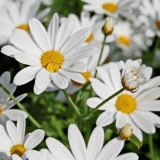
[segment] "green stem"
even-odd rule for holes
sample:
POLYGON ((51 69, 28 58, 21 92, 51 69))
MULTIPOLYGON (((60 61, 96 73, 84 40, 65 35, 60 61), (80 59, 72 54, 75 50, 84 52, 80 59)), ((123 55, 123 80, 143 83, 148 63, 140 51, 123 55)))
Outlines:
POLYGON ((156 160, 155 157, 153 145, 153 136, 151 135, 149 135, 149 142, 150 156, 151 160, 156 160))
POLYGON ((11 94, 0 82, 0 86, 9 96, 17 105, 20 109, 27 113, 28 117, 33 124, 38 128, 41 128, 41 126, 30 114, 23 106, 13 95, 14 94, 11 94))
POLYGON ((121 89, 106 99, 93 109, 87 116, 83 117, 84 118, 88 118, 95 112, 103 105, 107 102, 113 98, 118 95, 126 89, 123 88, 121 89))
MULTIPOLYGON (((103 43, 101 49, 100 55, 98 61, 97 66, 101 65, 100 64, 103 53, 105 44, 106 42, 107 35, 104 35, 103 43)), ((95 78, 97 75, 97 69, 94 76, 95 78)))
POLYGON ((62 89, 63 92, 67 100, 69 105, 73 108, 76 114, 80 117, 81 117, 81 113, 79 112, 78 108, 74 103, 68 94, 65 89, 62 89))

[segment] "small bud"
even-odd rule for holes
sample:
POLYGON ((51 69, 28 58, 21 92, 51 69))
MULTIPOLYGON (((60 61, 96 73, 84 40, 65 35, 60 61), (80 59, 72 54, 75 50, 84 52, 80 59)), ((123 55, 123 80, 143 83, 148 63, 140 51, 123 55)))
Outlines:
POLYGON ((106 21, 103 27, 102 28, 102 32, 106 35, 111 35, 113 31, 114 27, 113 29, 114 25, 113 27, 113 19, 111 17, 107 17, 106 20, 106 21))
POLYGON ((119 132, 119 136, 124 140, 127 140, 131 139, 131 138, 133 134, 133 130, 131 126, 131 124, 127 124, 129 123, 126 124, 121 128, 119 132))
POLYGON ((139 86, 146 83, 150 78, 152 73, 152 69, 151 67, 147 67, 147 66, 143 64, 144 65, 141 65, 142 61, 141 59, 135 60, 130 60, 130 59, 125 62, 125 64, 122 60, 120 63, 123 69, 122 74, 122 84, 123 88, 134 93, 135 92, 136 92, 139 86))

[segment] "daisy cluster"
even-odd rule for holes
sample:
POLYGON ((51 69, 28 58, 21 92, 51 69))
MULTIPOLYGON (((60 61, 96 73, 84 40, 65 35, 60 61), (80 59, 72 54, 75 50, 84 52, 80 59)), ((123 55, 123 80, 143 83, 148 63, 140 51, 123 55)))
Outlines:
MULTIPOLYGON (((155 128, 160 128, 160 117, 155 112, 160 112, 160 76, 155 76, 154 69, 159 67, 160 53, 160 0, 79 0, 78 3, 82 5, 82 11, 77 15, 73 13, 69 13, 67 17, 61 16, 57 13, 53 14, 56 0, 0 0, 0 34, 1 56, 6 57, 19 64, 21 70, 14 75, 13 84, 10 79, 17 67, 11 64, 10 71, 3 71, 0 77, 0 160, 139 160, 140 154, 153 160, 159 160, 159 156, 153 147, 154 146, 152 134, 158 135, 155 128), (30 96, 32 91, 28 93, 24 93, 16 97, 14 96, 17 86, 25 85, 33 80, 33 96, 30 96), (144 141, 149 146, 150 152, 146 155, 134 149, 133 144, 140 149, 144 141), (40 95, 45 95, 39 103, 44 105, 48 108, 38 107, 36 114, 32 112, 33 105, 37 100, 41 99, 40 95), (152 54, 147 65, 142 62, 147 56, 152 54), (25 98, 32 97, 30 102, 20 103, 25 98), (36 120, 36 119, 40 109, 44 115, 40 115, 40 120, 36 120), (54 94, 54 98, 49 98, 50 92, 54 94), (52 108, 49 108, 48 104, 52 104, 52 108), (31 124, 27 125, 29 119, 31 124), (150 140, 146 142, 146 137, 150 140), (32 105, 28 108, 28 104, 32 105), (126 146, 127 139, 129 141, 126 146)), ((1 61, 2 67, 5 62, 1 61)))

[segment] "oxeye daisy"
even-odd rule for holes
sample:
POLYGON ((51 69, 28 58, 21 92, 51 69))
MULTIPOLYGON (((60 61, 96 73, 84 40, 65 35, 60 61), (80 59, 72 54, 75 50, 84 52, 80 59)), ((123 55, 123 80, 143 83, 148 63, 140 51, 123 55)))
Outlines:
POLYGON ((15 126, 15 125, 12 121, 8 120, 6 124, 6 131, 5 129, 1 124, 0 127, 0 131, 1 135, 0 140, 0 157, 5 155, 6 157, 10 158, 15 154, 22 158, 22 159, 26 157, 27 152, 31 151, 34 147, 35 147, 43 140, 44 136, 44 131, 39 129, 36 130, 29 134, 25 136, 25 132, 26 122, 23 115, 21 115, 18 120, 17 122, 17 126, 15 126))
MULTIPOLYGON (((115 121, 116 119, 116 126, 118 130, 122 128, 126 123, 131 124, 131 125, 133 129, 133 133, 142 141, 142 134, 141 130, 149 134, 151 134, 155 133, 155 126, 160 127, 160 117, 150 111, 160 111, 160 101, 156 100, 160 95, 160 88, 158 87, 160 84, 160 77, 156 77, 152 79, 151 79, 146 83, 142 85, 138 88, 137 92, 133 93, 132 93, 128 91, 124 91, 120 94, 112 99, 101 107, 100 110, 104 110, 104 111, 98 118, 96 122, 96 124, 103 127, 108 125, 115 121)), ((110 96, 122 88, 121 79, 122 79, 121 74, 119 70, 115 64, 111 63, 110 66, 108 73, 105 70, 100 67, 98 67, 98 73, 102 80, 102 81, 92 78, 90 79, 91 83, 92 86, 95 92, 99 97, 95 97, 87 99, 87 105, 92 108, 94 108, 108 97, 110 96)))
POLYGON ((1 29, 0 36, 0 45, 7 43, 9 39, 12 35, 13 30, 16 28, 22 29, 28 32, 30 31, 29 24, 29 19, 33 17, 35 17, 41 20, 45 20, 44 19, 49 12, 50 10, 50 8, 45 8, 47 9, 40 11, 42 12, 37 13, 40 6, 40 4, 39 2, 32 4, 31 4, 30 0, 26 0, 28 1, 19 2, 21 1, 13 2, 15 1, 10 2, 6 9, 2 12, 0 12, 0 31, 1 29))
POLYGON ((102 128, 100 127, 96 127, 93 131, 90 137, 87 147, 81 133, 76 125, 72 124, 69 126, 68 133, 68 138, 72 154, 70 152, 62 143, 57 140, 53 138, 47 138, 46 143, 49 149, 54 155, 58 154, 57 159, 58 160, 67 160, 65 159, 72 160, 112 160, 125 159, 130 159, 137 160, 138 158, 137 154, 133 153, 129 153, 118 156, 118 155, 121 151, 124 145, 124 141, 119 138, 115 138, 110 141, 103 147, 104 139, 104 132, 102 128))
POLYGON ((158 0, 146 0, 148 1, 144 0, 146 1, 141 1, 141 5, 139 6, 139 10, 140 10, 142 17, 141 15, 141 20, 145 22, 148 27, 148 29, 146 33, 149 33, 150 36, 156 36, 154 35, 160 36, 160 11, 159 7, 160 5, 160 1, 158 0))
MULTIPOLYGON (((4 127, 5 125, 7 120, 9 119, 13 121, 17 121, 20 115, 23 114, 27 119, 27 114, 25 112, 18 109, 11 109, 15 104, 16 103, 12 100, 10 100, 10 98, 7 93, 0 88, 0 125, 1 123, 4 127)), ((11 77, 10 72, 5 72, 1 75, 0 80, 0 82, 4 87, 8 89, 8 91, 12 94, 14 93, 16 89, 16 85, 12 83, 10 83, 10 79, 11 77)), ((27 96, 27 94, 23 94, 17 97, 15 98, 19 101, 20 101, 27 96)))
POLYGON ((74 24, 72 19, 69 18, 64 21, 59 28, 59 19, 58 14, 54 14, 54 15, 50 23, 47 32, 41 23, 37 19, 33 18, 29 21, 29 25, 32 36, 31 38, 26 31, 16 29, 13 33, 13 35, 10 39, 14 46, 9 45, 2 48, 2 53, 7 55, 13 51, 12 53, 17 61, 30 66, 22 70, 15 76, 14 81, 15 84, 20 85, 24 84, 30 81, 35 78, 34 93, 38 94, 42 93, 48 86, 52 81, 58 88, 63 89, 67 88, 69 79, 73 80, 80 83, 85 83, 85 78, 79 72, 85 72, 87 69, 86 65, 78 60, 88 57, 92 55, 98 51, 98 47, 90 45, 79 47, 90 34, 90 29, 84 29, 78 32, 71 36, 74 24))
POLYGON ((135 1, 129 0, 122 0, 124 1, 118 0, 81 0, 84 2, 88 3, 83 6, 84 10, 91 11, 93 11, 99 14, 106 14, 112 16, 118 16, 120 14, 126 15, 127 14, 130 12, 131 12, 132 8, 131 9, 132 3, 135 1))

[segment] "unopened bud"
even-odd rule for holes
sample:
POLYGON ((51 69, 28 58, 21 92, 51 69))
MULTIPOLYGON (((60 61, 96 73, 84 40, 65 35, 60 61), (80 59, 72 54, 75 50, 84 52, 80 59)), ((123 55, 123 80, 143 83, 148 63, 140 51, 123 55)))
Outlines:
POLYGON ((112 34, 114 28, 112 27, 114 27, 113 24, 113 19, 111 17, 107 17, 106 20, 106 21, 103 27, 102 26, 102 31, 105 35, 109 35, 112 34))
POLYGON ((131 124, 127 124, 129 123, 126 124, 121 128, 119 132, 119 136, 124 140, 127 140, 131 139, 131 138, 133 134, 133 130, 131 126, 131 124))

